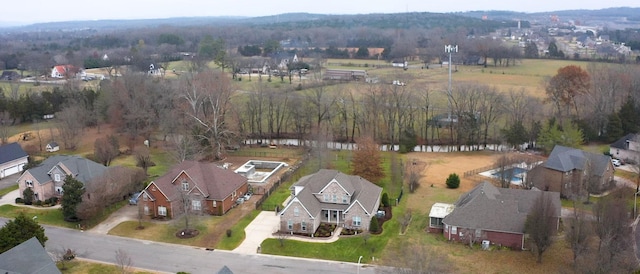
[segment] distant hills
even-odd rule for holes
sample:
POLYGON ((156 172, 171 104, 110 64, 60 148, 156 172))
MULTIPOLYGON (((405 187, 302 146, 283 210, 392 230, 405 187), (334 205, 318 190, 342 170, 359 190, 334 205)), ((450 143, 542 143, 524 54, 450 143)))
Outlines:
POLYGON ((494 28, 516 20, 527 21, 536 21, 543 20, 552 15, 558 16, 562 19, 599 21, 606 22, 613 20, 629 23, 633 25, 640 24, 640 8, 619 7, 596 10, 569 10, 549 12, 529 13, 506 11, 477 11, 450 13, 437 13, 417 12, 386 14, 332 15, 322 14, 300 13, 291 13, 258 17, 187 17, 156 19, 76 21, 40 23, 23 26, 16 26, 17 23, 7 22, 0 22, 0 27, 4 32, 57 31, 85 29, 108 30, 133 28, 156 27, 164 25, 179 26, 196 26, 200 25, 221 26, 232 24, 260 25, 278 28, 301 28, 322 27, 349 28, 363 26, 384 28, 433 27, 439 26, 472 25, 479 28, 494 28), (484 18, 489 20, 480 20, 484 18))

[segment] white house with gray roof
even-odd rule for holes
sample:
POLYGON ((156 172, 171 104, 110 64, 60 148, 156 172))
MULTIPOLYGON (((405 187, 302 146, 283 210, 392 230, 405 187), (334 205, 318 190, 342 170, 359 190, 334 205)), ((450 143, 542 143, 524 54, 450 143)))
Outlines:
POLYGON ((279 212, 280 220, 280 231, 301 234, 308 234, 312 235, 321 223, 332 223, 349 229, 368 230, 371 219, 377 213, 380 203, 382 188, 359 176, 348 175, 335 170, 322 169, 316 173, 303 177, 291 187, 291 198, 285 207, 279 212))
POLYGON ((624 160, 626 162, 636 163, 640 162, 640 134, 628 134, 610 145, 610 155, 615 158, 624 160))
POLYGON ((34 195, 34 200, 45 200, 54 197, 61 197, 63 193, 62 186, 67 175, 71 176, 86 185, 96 178, 102 175, 107 168, 100 164, 79 156, 56 155, 48 158, 38 165, 25 171, 18 180, 19 189, 21 197, 26 188, 32 188, 34 195))

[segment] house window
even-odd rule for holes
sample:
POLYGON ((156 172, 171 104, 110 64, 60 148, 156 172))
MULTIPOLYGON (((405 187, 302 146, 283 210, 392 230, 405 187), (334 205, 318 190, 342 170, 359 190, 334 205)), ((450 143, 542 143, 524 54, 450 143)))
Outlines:
POLYGON ((332 201, 333 203, 337 203, 337 196, 338 195, 334 194, 332 196, 332 201))
POLYGON ((451 234, 457 234, 457 227, 456 226, 452 226, 451 229, 451 234))
POLYGON ((307 229, 307 225, 305 221, 302 221, 301 224, 301 229, 302 231, 306 231, 307 229))
POLYGON ((144 192, 143 197, 143 201, 148 201, 149 198, 146 192, 145 194, 144 192))
POLYGON ((478 238, 482 237, 482 230, 480 229, 476 229, 475 232, 475 237, 478 238))
POLYGON ((342 197, 342 203, 348 203, 347 198, 346 194, 345 196, 344 194, 342 197))
POLYGON ((149 208, 146 204, 144 207, 144 213, 145 215, 149 215, 149 208))
POLYGON ((323 201, 325 202, 329 202, 329 194, 323 194, 323 201))
POLYGON ((292 220, 288 220, 287 225, 288 230, 293 230, 293 222, 292 220))
POLYGON ((33 187, 33 182, 30 180, 26 180, 28 181, 25 181, 27 187, 33 187))
POLYGON ((212 201, 212 205, 213 207, 217 207, 217 201, 213 200, 215 201, 212 201))
POLYGON ((55 187, 55 190, 58 195, 62 195, 64 192, 63 188, 61 187, 55 187))
POLYGON ((158 209, 158 215, 163 216, 167 216, 167 208, 163 206, 159 206, 158 209))
POLYGON ((182 190, 184 191, 188 191, 189 189, 189 183, 186 181, 182 181, 182 190))
POLYGON ((232 194, 233 197, 236 197, 237 194, 235 190, 232 194))
POLYGON ((430 226, 433 227, 443 227, 442 220, 444 219, 440 218, 431 217, 430 220, 430 226))
POLYGON ((297 217, 299 216, 299 208, 298 207, 294 207, 294 216, 297 217))
POLYGON ((60 178, 61 180, 60 175, 61 174, 54 174, 54 181, 56 182, 60 182, 60 178))
POLYGON ((156 189, 154 185, 151 189, 152 191, 156 191, 156 189))
POLYGON ((362 221, 360 216, 355 216, 352 218, 352 222, 353 226, 361 226, 361 223, 362 221))
POLYGON ((201 201, 197 200, 193 200, 192 203, 192 210, 196 211, 200 211, 201 209, 201 201))

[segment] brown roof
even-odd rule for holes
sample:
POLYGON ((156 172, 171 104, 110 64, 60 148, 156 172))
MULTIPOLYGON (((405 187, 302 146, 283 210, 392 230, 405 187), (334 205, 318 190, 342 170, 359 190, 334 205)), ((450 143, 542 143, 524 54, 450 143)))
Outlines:
POLYGON ((219 167, 213 163, 209 163, 192 161, 184 161, 173 168, 168 172, 154 181, 158 188, 171 200, 177 198, 179 185, 174 184, 175 179, 183 172, 196 184, 189 187, 193 190, 196 186, 200 190, 207 199, 214 200, 222 200, 228 196, 234 191, 243 185, 247 183, 247 178, 232 171, 219 167))

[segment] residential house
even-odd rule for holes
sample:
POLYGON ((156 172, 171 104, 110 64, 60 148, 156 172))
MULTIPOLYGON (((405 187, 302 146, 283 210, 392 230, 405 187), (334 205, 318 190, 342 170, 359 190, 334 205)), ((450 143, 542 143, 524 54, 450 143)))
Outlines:
POLYGON ((359 176, 347 175, 335 170, 322 169, 316 173, 303 177, 291 187, 291 198, 287 205, 279 212, 280 220, 280 231, 294 233, 312 235, 321 223, 332 223, 350 229, 368 230, 371 219, 376 215, 380 203, 382 188, 359 176))
POLYGON ((428 230, 431 233, 443 233, 444 224, 442 222, 445 217, 452 212, 454 208, 454 204, 435 203, 431 208, 429 215, 430 220, 428 230))
POLYGON ((619 139, 610 145, 610 155, 615 158, 624 160, 625 162, 636 163, 640 163, 640 134, 629 134, 619 139))
POLYGON ((284 70, 284 71, 288 70, 288 65, 291 64, 299 62, 299 60, 296 53, 292 56, 291 56, 285 53, 281 54, 276 55, 277 60, 279 60, 277 66, 279 70, 284 70))
POLYGON ((90 184, 92 180, 102 175, 107 168, 100 164, 79 156, 56 155, 46 159, 37 166, 29 169, 22 174, 18 180, 19 189, 21 197, 26 188, 32 188, 34 195, 34 200, 45 200, 54 197, 61 197, 63 193, 62 187, 66 176, 71 176, 85 185, 90 184))
POLYGON ((57 268, 56 263, 41 244, 36 237, 33 237, 28 240, 0 254, 0 272, 5 273, 53 274, 61 274, 60 270, 57 268))
POLYGON ((235 205, 238 198, 248 192, 248 185, 247 178, 230 170, 219 167, 213 163, 190 161, 184 161, 173 168, 167 173, 153 181, 140 193, 141 199, 138 199, 138 203, 142 202, 145 214, 155 218, 160 217, 174 218, 185 212, 185 203, 188 203, 190 212, 198 214, 206 213, 213 215, 223 215, 235 205))
POLYGON ((613 185, 614 181, 614 168, 610 157, 606 155, 592 153, 573 148, 556 145, 546 161, 527 172, 526 179, 526 184, 545 191, 559 192, 562 197, 566 197, 576 194, 581 195, 587 193, 587 187, 591 185, 590 193, 600 193, 613 185))
POLYGON ((22 172, 24 167, 28 162, 28 155, 21 147, 18 143, 14 142, 15 143, 4 144, 6 145, 0 145, 0 179, 15 174, 22 172))
POLYGON ((71 78, 84 75, 84 70, 75 66, 67 64, 68 65, 57 65, 52 68, 51 75, 52 78, 71 78))
POLYGON ((525 245, 525 224, 527 217, 533 209, 536 201, 541 195, 545 195, 551 200, 553 211, 553 219, 556 231, 559 227, 561 208, 559 193, 533 190, 498 188, 487 182, 483 182, 467 193, 462 195, 454 204, 455 208, 442 220, 444 227, 443 235, 449 240, 467 243, 471 241, 477 242, 488 241, 492 244, 509 247, 515 250, 521 250, 525 245))
POLYGON ((164 69, 161 65, 157 64, 151 64, 149 65, 149 69, 147 72, 148 75, 155 76, 163 76, 164 72, 164 69))
POLYGON ((54 141, 52 141, 46 145, 45 150, 48 152, 52 152, 59 151, 60 148, 58 143, 54 141))

